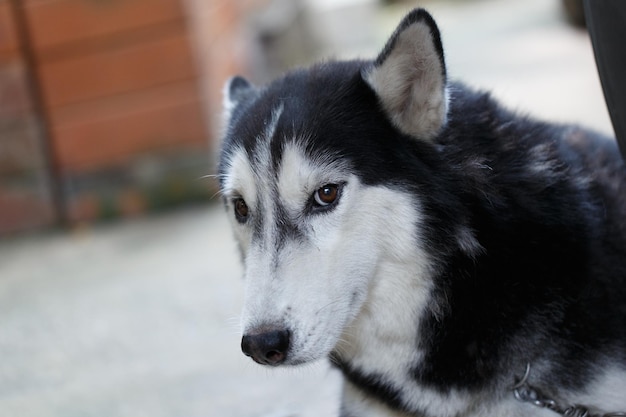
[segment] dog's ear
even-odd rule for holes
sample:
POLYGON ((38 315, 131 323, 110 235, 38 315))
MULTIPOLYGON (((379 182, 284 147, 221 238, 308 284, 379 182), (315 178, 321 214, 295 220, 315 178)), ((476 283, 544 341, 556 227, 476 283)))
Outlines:
POLYGON ((396 127, 404 133, 420 139, 428 140, 434 138, 445 124, 447 112, 446 71, 442 46, 439 31, 432 17, 424 9, 415 9, 406 16, 399 25, 374 63, 363 70, 362 75, 364 79, 376 93, 385 112, 396 127))
POLYGON ((255 95, 257 90, 251 83, 241 76, 234 76, 227 81, 223 89, 223 102, 224 120, 227 125, 230 120, 234 110, 241 103, 251 99, 255 95))

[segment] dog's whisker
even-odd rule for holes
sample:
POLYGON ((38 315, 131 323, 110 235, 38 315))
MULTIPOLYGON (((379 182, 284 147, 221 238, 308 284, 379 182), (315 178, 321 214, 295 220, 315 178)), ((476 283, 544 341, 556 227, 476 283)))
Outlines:
POLYGON ((216 196, 220 196, 224 194, 223 193, 222 190, 217 190, 215 193, 210 196, 210 199, 212 199, 216 197, 216 196))

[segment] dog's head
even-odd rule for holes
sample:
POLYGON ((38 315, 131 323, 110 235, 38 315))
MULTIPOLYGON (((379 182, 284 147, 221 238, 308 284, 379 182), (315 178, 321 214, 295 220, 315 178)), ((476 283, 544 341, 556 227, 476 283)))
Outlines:
POLYGON ((401 189, 409 186, 403 178, 420 176, 427 170, 407 156, 433 145, 429 141, 437 135, 445 122, 447 109, 445 64, 438 31, 431 17, 424 10, 415 10, 406 16, 375 61, 331 62, 292 72, 260 89, 239 76, 231 79, 225 88, 226 127, 219 172, 222 195, 244 260, 246 296, 242 320, 243 331, 242 350, 257 362, 270 365, 303 363, 328 356, 357 316, 375 308, 372 303, 393 303, 397 301, 381 297, 372 301, 372 293, 382 286, 378 277, 393 273, 394 264, 400 267, 415 258, 420 218, 420 203, 401 189))

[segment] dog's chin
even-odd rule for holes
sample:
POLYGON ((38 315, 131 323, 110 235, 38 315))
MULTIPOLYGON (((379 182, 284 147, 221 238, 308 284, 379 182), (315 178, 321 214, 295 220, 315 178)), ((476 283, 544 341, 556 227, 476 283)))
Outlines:
POLYGON ((313 359, 305 358, 307 359, 299 358, 292 358, 294 359, 287 358, 288 359, 283 363, 278 366, 292 367, 296 367, 305 366, 315 362, 319 360, 320 359, 313 359))
POLYGON ((308 346, 303 349, 295 349, 288 352, 287 356, 280 366, 285 366, 294 367, 310 365, 329 358, 334 346, 329 347, 325 345, 326 346, 308 346))
POLYGON ((295 357, 287 356, 284 361, 274 364, 264 362, 251 358, 255 363, 271 368, 288 367, 298 367, 310 365, 328 357, 328 355, 322 355, 318 357, 295 357))
POLYGON ((297 367, 302 366, 306 366, 327 358, 330 354, 330 352, 321 352, 318 354, 305 354, 307 355, 288 354, 284 362, 283 362, 278 366, 297 367))

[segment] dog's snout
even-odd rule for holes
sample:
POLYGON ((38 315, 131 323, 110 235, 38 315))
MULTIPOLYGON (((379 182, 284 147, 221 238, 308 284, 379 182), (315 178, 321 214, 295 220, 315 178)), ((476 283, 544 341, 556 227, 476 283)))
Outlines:
POLYGON ((251 357, 254 361, 260 364, 276 366, 283 362, 286 358, 290 343, 290 332, 287 330, 274 330, 256 334, 244 335, 241 343, 241 347, 244 354, 251 357))

